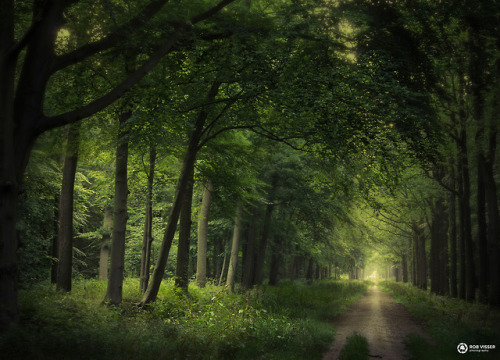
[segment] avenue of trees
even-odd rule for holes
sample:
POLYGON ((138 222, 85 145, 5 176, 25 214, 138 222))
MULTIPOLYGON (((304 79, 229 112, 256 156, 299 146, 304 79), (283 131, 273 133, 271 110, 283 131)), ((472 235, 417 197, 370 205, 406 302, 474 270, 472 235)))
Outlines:
POLYGON ((139 0, 90 1, 84 0, 24 1, 7 0, 0 3, 0 331, 18 320, 17 287, 49 280, 61 291, 70 291, 74 278, 97 278, 108 283, 104 303, 121 304, 123 277, 136 277, 143 297, 140 305, 155 301, 163 278, 174 278, 177 288, 187 291, 190 280, 202 287, 209 282, 245 290, 264 283, 275 285, 283 278, 312 280, 349 274, 351 278, 361 277, 369 259, 375 259, 399 279, 436 293, 499 306, 500 302, 499 226, 497 141, 500 109, 499 6, 494 0, 474 1, 305 0, 293 1, 247 0, 195 1, 139 0))

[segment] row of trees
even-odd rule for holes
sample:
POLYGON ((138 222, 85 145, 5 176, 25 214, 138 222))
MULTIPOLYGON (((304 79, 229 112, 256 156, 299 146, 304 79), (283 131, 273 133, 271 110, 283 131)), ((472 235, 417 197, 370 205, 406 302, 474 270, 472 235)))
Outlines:
POLYGON ((427 65, 433 78, 429 80, 433 108, 440 123, 442 139, 436 158, 421 170, 407 172, 406 179, 393 198, 400 200, 379 203, 378 216, 385 230, 395 234, 393 246, 398 249, 395 260, 401 280, 409 281, 422 288, 429 288, 435 293, 498 305, 500 301, 499 235, 498 229, 499 219, 497 178, 498 160, 497 154, 499 88, 499 42, 498 31, 499 9, 495 2, 465 2, 445 4, 424 3, 419 9, 398 9, 399 21, 407 23, 423 54, 420 62, 427 65))

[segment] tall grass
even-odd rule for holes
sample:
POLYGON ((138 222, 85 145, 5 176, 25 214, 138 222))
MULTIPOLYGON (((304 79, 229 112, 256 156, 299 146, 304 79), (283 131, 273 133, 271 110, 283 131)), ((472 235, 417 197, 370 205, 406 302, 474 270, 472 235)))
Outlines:
POLYGON ((366 285, 360 282, 345 282, 323 281, 312 284, 286 282, 278 287, 263 287, 238 294, 231 293, 223 287, 209 285, 202 289, 191 284, 187 294, 175 288, 172 281, 164 281, 157 301, 144 309, 137 306, 142 294, 138 292, 138 279, 126 279, 124 286, 124 301, 121 307, 106 306, 102 304, 107 284, 94 280, 83 280, 75 282, 72 293, 57 292, 51 284, 43 284, 20 291, 21 323, 0 336, 0 357, 8 359, 231 359, 319 359, 333 338, 334 330, 329 319, 340 313, 366 290, 366 285))
POLYGON ((422 320, 430 335, 433 339, 434 344, 429 344, 423 339, 417 336, 412 336, 407 340, 407 345, 414 359, 437 359, 441 360, 461 358, 474 359, 500 359, 500 311, 485 305, 476 303, 469 303, 462 300, 436 295, 417 288, 409 284, 390 282, 385 282, 381 285, 393 294, 396 300, 408 308, 413 315, 422 320), (467 344, 482 345, 496 345, 497 349, 484 353, 469 352, 463 355, 458 353, 457 346, 462 342, 467 344))
POLYGON ((339 355, 339 360, 369 360, 369 347, 367 339, 357 333, 355 333, 347 338, 347 343, 341 351, 339 355))

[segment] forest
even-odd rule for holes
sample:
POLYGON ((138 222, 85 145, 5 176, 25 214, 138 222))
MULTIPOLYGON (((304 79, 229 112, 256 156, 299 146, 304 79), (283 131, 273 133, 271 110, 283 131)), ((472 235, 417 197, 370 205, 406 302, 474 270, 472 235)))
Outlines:
MULTIPOLYGON (((335 335, 335 318, 347 310, 376 283, 423 321, 436 344, 435 359, 455 359, 458 343, 500 345, 500 232, 498 131, 500 123, 500 3, 495 0, 105 0, 1 0, 0 15, 0 351, 14 359, 143 359, 287 359, 322 358, 335 335)), ((421 354, 421 337, 406 341, 413 358, 431 359, 429 352, 421 354)))

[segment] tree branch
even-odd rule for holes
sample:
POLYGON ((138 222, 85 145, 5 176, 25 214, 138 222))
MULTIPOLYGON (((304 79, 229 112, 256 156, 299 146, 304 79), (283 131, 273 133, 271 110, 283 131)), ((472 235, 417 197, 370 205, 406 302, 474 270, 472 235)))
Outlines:
MULTIPOLYGON (((138 82, 157 65, 164 56, 170 52, 181 34, 188 28, 188 24, 194 24, 210 17, 235 0, 223 0, 213 7, 206 11, 192 18, 186 23, 180 24, 162 47, 149 58, 140 68, 133 72, 123 81, 105 95, 83 107, 54 117, 43 117, 35 130, 39 134, 45 131, 77 121, 92 115, 104 109, 118 99, 134 85, 138 82)), ((153 1, 143 13, 148 14, 154 10, 155 6, 160 8, 167 0, 153 1)), ((130 20, 141 23, 140 16, 130 20)), ((88 56, 96 52, 92 52, 86 55, 82 53, 83 57, 88 56)), ((82 60, 74 58, 75 62, 82 60)), ((155 14, 151 13, 150 17, 155 14)))
POLYGON ((150 71, 154 68, 165 55, 169 53, 180 35, 187 27, 183 25, 176 30, 162 47, 138 69, 130 74, 126 79, 105 95, 95 100, 83 107, 63 114, 52 117, 44 117, 36 130, 37 134, 45 131, 77 121, 92 115, 104 109, 118 99, 134 85, 138 82, 150 71))
POLYGON ((88 57, 100 52, 108 49, 116 45, 128 35, 140 28, 150 20, 169 0, 155 0, 145 7, 142 11, 129 21, 120 26, 116 30, 100 40, 87 44, 67 54, 56 57, 52 67, 52 73, 79 62, 88 57))

